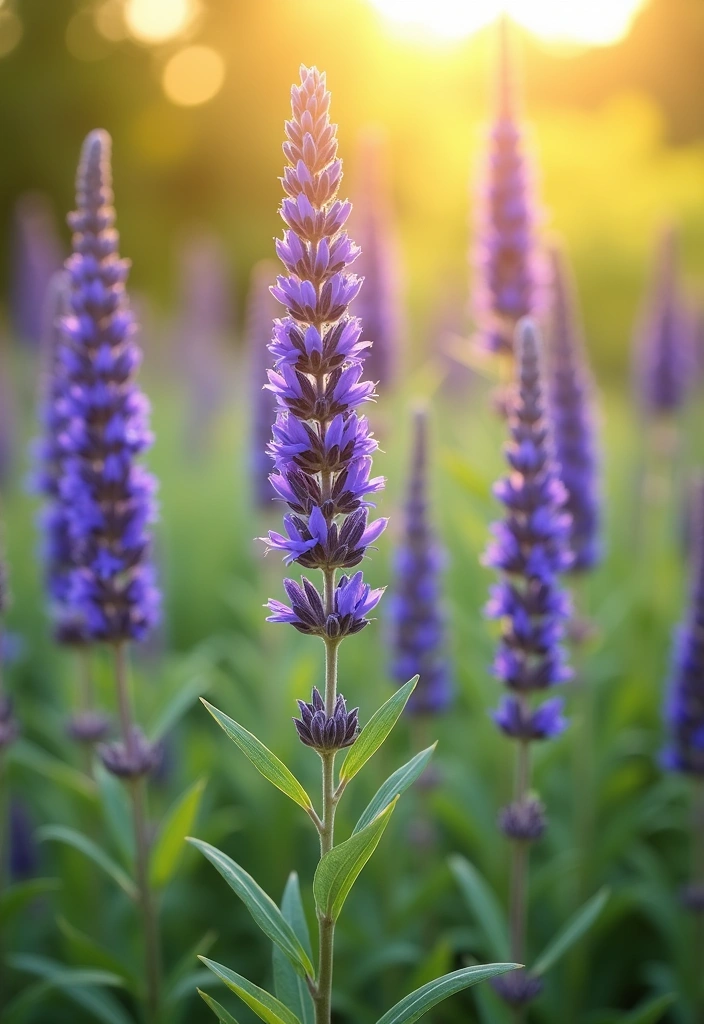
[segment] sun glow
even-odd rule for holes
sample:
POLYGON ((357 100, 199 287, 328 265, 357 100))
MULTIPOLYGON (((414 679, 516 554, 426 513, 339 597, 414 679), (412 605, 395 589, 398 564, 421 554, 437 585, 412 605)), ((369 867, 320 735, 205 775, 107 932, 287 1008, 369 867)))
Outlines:
POLYGON ((545 39, 567 43, 604 44, 615 42, 626 34, 634 17, 645 0, 589 0, 583 3, 577 0, 467 0, 369 0, 389 20, 412 29, 430 32, 439 37, 448 39, 461 38, 489 24, 501 13, 506 13, 527 30, 545 39))

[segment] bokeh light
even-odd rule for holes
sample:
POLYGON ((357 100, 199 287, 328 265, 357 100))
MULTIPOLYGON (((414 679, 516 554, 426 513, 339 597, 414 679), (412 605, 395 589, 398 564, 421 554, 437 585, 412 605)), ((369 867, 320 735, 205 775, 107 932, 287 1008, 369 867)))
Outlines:
POLYGON ((369 0, 381 13, 392 21, 412 29, 428 31, 441 38, 461 38, 485 26, 503 12, 507 13, 525 28, 544 38, 557 41, 588 44, 604 44, 616 41, 625 35, 635 14, 642 5, 644 0, 596 0, 585 4, 565 2, 565 0, 484 0, 478 4, 464 3, 459 0, 369 0))
POLYGON ((23 33, 22 23, 17 15, 11 11, 0 11, 0 58, 10 53, 19 43, 23 33))
POLYGON ((221 55, 210 47, 202 45, 193 45, 185 47, 172 56, 166 65, 163 72, 162 83, 165 94, 173 102, 182 106, 195 106, 206 102, 214 97, 222 86, 225 75, 225 64, 221 55))
POLYGON ((162 43, 179 36, 190 27, 198 11, 196 0, 127 0, 124 12, 125 21, 130 32, 139 42, 150 43, 162 43))
POLYGON ((113 42, 120 42, 128 36, 128 29, 125 21, 124 0, 103 0, 94 8, 93 15, 96 28, 103 37, 113 42))

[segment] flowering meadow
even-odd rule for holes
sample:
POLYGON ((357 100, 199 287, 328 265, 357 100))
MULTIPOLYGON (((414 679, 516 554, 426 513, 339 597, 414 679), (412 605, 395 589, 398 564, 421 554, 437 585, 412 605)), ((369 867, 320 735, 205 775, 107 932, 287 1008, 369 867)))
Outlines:
POLYGON ((0 111, 8 142, 0 388, 0 1024, 414 1024, 700 1024, 704 1019, 704 394, 704 154, 700 138, 634 86, 578 106, 590 51, 604 63, 656 24, 661 0, 651 0, 620 44, 560 52, 565 107, 532 98, 557 80, 534 38, 501 12, 465 43, 393 36, 360 0, 284 2, 244 3, 231 24, 217 3, 111 0, 47 8, 0 1, 0 81, 20 83, 0 111))

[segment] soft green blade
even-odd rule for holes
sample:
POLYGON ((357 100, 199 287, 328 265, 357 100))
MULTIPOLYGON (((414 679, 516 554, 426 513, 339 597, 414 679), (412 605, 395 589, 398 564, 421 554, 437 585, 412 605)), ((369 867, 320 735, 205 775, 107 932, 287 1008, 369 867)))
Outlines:
POLYGON ((536 960, 534 965, 531 969, 531 973, 538 976, 545 973, 571 948, 575 945, 594 923, 604 908, 609 897, 609 891, 604 888, 597 893, 576 913, 558 933, 536 960))
POLYGON ((238 1024, 235 1018, 219 1003, 201 989, 196 990, 206 1004, 213 1012, 221 1024, 238 1024))
POLYGON ((268 1024, 301 1024, 297 1017, 285 1006, 278 999, 228 968, 201 956, 202 962, 263 1020, 268 1024))
POLYGON ((340 770, 340 781, 346 783, 356 774, 383 743, 395 725, 418 681, 417 675, 398 690, 387 702, 378 709, 363 729, 349 750, 340 770))
MULTIPOLYGON (((292 966, 289 960, 278 947, 273 947, 273 969, 275 993, 280 1000, 293 1011, 303 1024, 314 1024, 314 1007, 311 995, 306 982, 292 966)), ((297 874, 292 871, 287 881, 280 908, 284 918, 290 925, 307 954, 312 958, 311 944, 297 874)))
POLYGON ((449 857, 450 867, 470 910, 474 915, 482 930, 486 939, 489 954, 503 960, 508 958, 510 945, 505 919, 498 901, 485 879, 467 859, 459 855, 449 857))
POLYGON ((230 858, 209 844, 196 839, 189 838, 189 842, 203 853, 244 903, 254 920, 267 937, 278 946, 301 975, 314 978, 315 973, 310 957, 301 944, 292 928, 274 902, 250 875, 230 858))
POLYGON ((437 743, 417 754, 408 762, 397 770, 384 782, 370 802, 358 821, 354 829, 353 834, 362 830, 389 805, 393 799, 399 796, 409 788, 422 774, 434 753, 437 743))
POLYGON ((184 847, 184 843, 196 820, 205 786, 207 781, 203 779, 198 781, 184 792, 170 809, 163 823, 151 853, 150 862, 151 883, 157 889, 165 887, 175 874, 184 847))
POLYGON ((106 873, 133 900, 137 900, 137 892, 136 887, 124 870, 100 847, 92 840, 81 833, 69 827, 57 825, 48 825, 42 827, 37 834, 40 841, 58 841, 70 846, 84 854, 106 873))
POLYGON ((203 704, 226 733, 239 747, 259 772, 287 796, 307 811, 312 810, 312 802, 305 790, 288 768, 256 737, 230 718, 201 698, 203 704))
POLYGON ((412 1024, 431 1008, 451 995, 496 976, 522 966, 517 964, 491 964, 473 966, 456 971, 430 982, 404 998, 380 1018, 377 1024, 412 1024))
POLYGON ((395 799, 385 810, 364 829, 327 853, 319 863, 314 876, 313 891, 319 912, 334 920, 338 918, 345 900, 353 884, 378 844, 395 806, 395 799))

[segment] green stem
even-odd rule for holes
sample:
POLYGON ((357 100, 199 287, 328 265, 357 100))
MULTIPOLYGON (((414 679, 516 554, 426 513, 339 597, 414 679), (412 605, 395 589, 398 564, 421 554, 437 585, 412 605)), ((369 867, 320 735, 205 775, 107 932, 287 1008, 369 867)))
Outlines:
MULTIPOLYGON (((332 989, 335 921, 327 915, 318 914, 319 936, 319 956, 317 986, 314 1000, 316 1024, 330 1024, 332 989)), ((320 830, 320 842, 321 858, 334 847, 334 825, 336 805, 334 771, 336 752, 321 752, 322 778, 322 826, 320 830)), ((325 642, 326 658, 324 701, 327 715, 332 714, 337 696, 337 666, 338 642, 328 638, 325 642)), ((324 571, 324 602, 327 614, 332 613, 334 597, 334 571, 324 571)))
MULTIPOLYGON (((146 997, 145 1018, 148 1024, 158 1024, 160 1011, 161 967, 160 943, 157 914, 149 877, 149 842, 147 832, 146 782, 142 776, 130 780, 129 789, 131 799, 135 848, 135 871, 139 904, 142 917, 145 954, 146 997)), ((115 644, 115 674, 120 721, 125 748, 133 758, 136 754, 136 740, 129 692, 127 650, 125 643, 115 644)))
MULTIPOLYGON (((510 940, 512 960, 517 963, 525 963, 526 939, 528 866, 529 860, 529 845, 527 841, 514 840, 511 862, 510 909, 510 940)), ((513 799, 515 803, 523 803, 527 796, 530 784, 530 749, 528 741, 520 741, 517 752, 513 799)), ((516 1007, 514 1011, 514 1024, 522 1024, 524 1017, 524 1007, 516 1007)))

